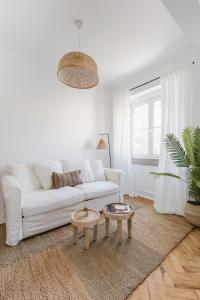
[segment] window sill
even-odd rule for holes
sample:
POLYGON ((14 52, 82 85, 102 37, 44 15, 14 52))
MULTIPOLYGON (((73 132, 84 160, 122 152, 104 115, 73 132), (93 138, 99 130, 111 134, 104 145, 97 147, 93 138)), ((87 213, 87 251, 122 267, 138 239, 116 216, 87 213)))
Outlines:
POLYGON ((132 164, 141 165, 147 165, 154 166, 158 166, 159 160, 160 159, 156 159, 140 158, 132 158, 132 164))

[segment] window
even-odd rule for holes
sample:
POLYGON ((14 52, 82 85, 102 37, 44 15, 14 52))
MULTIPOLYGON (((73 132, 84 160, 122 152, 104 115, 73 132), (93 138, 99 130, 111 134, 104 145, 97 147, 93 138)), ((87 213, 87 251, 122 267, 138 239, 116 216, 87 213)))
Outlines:
POLYGON ((160 85, 155 86, 155 87, 138 94, 131 96, 131 140, 132 156, 134 163, 142 159, 151 160, 158 160, 160 152, 161 132, 161 104, 160 89, 160 85))

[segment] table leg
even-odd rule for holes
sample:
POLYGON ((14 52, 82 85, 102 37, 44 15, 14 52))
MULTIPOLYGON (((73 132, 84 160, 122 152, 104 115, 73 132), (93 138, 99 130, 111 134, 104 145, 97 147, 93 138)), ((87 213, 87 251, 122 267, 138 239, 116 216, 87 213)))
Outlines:
POLYGON ((98 229, 98 225, 96 225, 98 224, 94 225, 94 241, 98 240, 97 239, 98 229))
POLYGON ((132 218, 133 217, 129 218, 127 222, 128 224, 128 236, 131 240, 132 236, 132 218))
POLYGON ((87 227, 85 228, 84 229, 84 236, 85 234, 84 239, 84 247, 85 249, 89 249, 89 228, 87 227))
POLYGON ((122 240, 122 220, 117 220, 118 235, 118 240, 121 244, 122 240))
POLYGON ((73 226, 73 236, 74 244, 76 244, 77 240, 77 227, 73 226))
POLYGON ((109 219, 105 217, 105 237, 108 237, 109 235, 109 219))

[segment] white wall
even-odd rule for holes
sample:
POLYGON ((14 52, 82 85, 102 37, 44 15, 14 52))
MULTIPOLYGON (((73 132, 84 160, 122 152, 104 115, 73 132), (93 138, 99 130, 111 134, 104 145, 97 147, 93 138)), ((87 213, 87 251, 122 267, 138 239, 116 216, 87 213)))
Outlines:
MULTIPOLYGON (((93 158, 97 155, 95 147, 97 139, 96 134, 103 131, 109 131, 108 113, 110 117, 111 106, 108 98, 106 89, 100 86, 89 90, 80 90, 67 87, 58 80, 56 76, 56 68, 50 68, 46 63, 9 48, 0 47, 0 124, 0 135, 1 139, 0 154, 0 164, 1 172, 3 172, 6 163, 56 158, 79 157, 86 157, 93 158)), ((3 201, 1 195, 0 200, 0 224, 3 219, 3 201)))
MULTIPOLYGON (((97 138, 96 145, 100 137, 98 134, 105 133, 109 133, 110 135, 111 152, 112 150, 112 102, 112 98, 111 91, 108 89, 104 90, 101 94, 98 94, 100 100, 96 102, 96 121, 97 127, 96 131, 97 135, 97 138)), ((109 159, 109 153, 108 149, 106 150, 97 150, 96 153, 96 158, 101 159, 105 166, 109 167, 110 162, 109 159)), ((105 135, 104 137, 107 142, 107 138, 105 135)))
MULTIPOLYGON (((194 124, 200 125, 200 118, 199 114, 200 108, 200 78, 200 60, 197 51, 189 44, 188 44, 181 47, 163 55, 163 56, 144 68, 117 81, 111 84, 111 90, 113 90, 117 87, 118 89, 120 86, 129 89, 136 86, 160 76, 163 72, 172 67, 178 66, 187 63, 192 63, 193 59, 198 62, 194 65, 196 75, 194 76, 195 86, 195 102, 190 104, 193 105, 194 119, 194 124)), ((153 178, 149 173, 151 171, 156 171, 157 167, 153 166, 136 165, 132 165, 133 177, 133 186, 135 193, 146 197, 150 199, 154 199, 155 193, 155 182, 153 178)), ((192 101, 189 98, 188 101, 192 101)))

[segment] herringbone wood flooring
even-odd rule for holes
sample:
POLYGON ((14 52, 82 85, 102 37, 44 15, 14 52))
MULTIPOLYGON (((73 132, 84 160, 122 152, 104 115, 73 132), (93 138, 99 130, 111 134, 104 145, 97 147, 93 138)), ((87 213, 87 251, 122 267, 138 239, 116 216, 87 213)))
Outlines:
POLYGON ((127 300, 163 300, 200 299, 200 229, 194 229, 167 257, 159 267, 147 277, 144 281, 133 293, 127 300))

